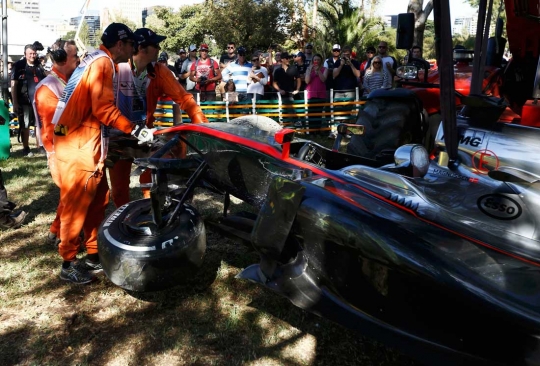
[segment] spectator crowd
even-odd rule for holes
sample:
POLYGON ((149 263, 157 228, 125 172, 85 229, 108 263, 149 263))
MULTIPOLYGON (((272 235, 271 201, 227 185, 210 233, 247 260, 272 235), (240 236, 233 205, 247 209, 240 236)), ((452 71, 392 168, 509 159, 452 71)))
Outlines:
MULTIPOLYGON (((209 57, 209 46, 204 43, 179 49, 174 63, 160 45, 167 38, 147 28, 132 30, 122 23, 112 23, 103 31, 100 48, 80 58, 75 41, 59 39, 46 50, 47 58, 37 56, 45 48, 38 42, 24 47, 24 57, 11 65, 11 97, 14 111, 18 117, 24 156, 32 156, 29 140, 31 126, 35 126, 37 145, 45 151, 52 180, 60 190, 57 214, 49 229, 47 241, 57 246, 61 259, 60 278, 78 284, 90 283, 101 270, 97 242, 97 230, 103 219, 110 195, 117 208, 130 201, 129 186, 132 159, 119 160, 105 167, 107 136, 111 134, 130 134, 142 144, 153 142, 154 119, 158 98, 169 97, 187 113, 192 123, 208 123, 196 100, 205 101, 223 100, 232 103, 248 100, 273 99, 280 98, 287 101, 302 99, 327 99, 332 89, 335 98, 354 98, 358 87, 366 94, 378 88, 390 88, 398 62, 388 54, 386 42, 380 42, 377 50, 368 46, 361 64, 349 45, 333 44, 330 57, 323 59, 321 50, 315 50, 312 43, 307 43, 302 51, 290 53, 273 45, 265 51, 247 49, 230 41, 219 60, 209 57), (86 249, 86 258, 78 260, 76 256, 82 247, 86 249), (107 173, 111 183, 109 188, 107 173)), ((26 216, 25 212, 14 210, 15 204, 8 200, 0 174, 0 224, 3 228, 18 227, 26 216)), ((150 173, 140 175, 140 183, 151 183, 150 173)), ((143 189, 143 195, 149 198, 149 189, 143 189)))

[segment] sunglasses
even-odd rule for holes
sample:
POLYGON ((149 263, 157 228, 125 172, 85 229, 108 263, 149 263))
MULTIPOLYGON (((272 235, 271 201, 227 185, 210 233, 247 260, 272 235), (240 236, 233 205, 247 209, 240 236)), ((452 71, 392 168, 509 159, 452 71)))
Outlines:
POLYGON ((374 51, 366 51, 366 53, 370 54, 374 54, 374 51))
POLYGON ((340 52, 340 49, 333 49, 333 52, 340 52))
POLYGON ((227 49, 234 49, 235 47, 234 46, 230 47, 232 46, 228 46, 227 49))
POLYGON ((378 48, 387 48, 387 46, 378 46, 378 48))
POLYGON ((382 62, 376 61, 377 62, 373 62, 373 64, 382 64, 382 62))
POLYGON ((313 49, 313 47, 304 47, 307 49, 313 49))

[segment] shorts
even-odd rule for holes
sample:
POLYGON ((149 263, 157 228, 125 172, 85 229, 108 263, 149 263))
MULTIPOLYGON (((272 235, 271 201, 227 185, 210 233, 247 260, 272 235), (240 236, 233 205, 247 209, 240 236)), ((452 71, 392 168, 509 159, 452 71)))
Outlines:
POLYGON ((35 126, 35 120, 34 111, 31 105, 22 105, 18 114, 18 119, 19 127, 27 129, 31 126, 35 126))

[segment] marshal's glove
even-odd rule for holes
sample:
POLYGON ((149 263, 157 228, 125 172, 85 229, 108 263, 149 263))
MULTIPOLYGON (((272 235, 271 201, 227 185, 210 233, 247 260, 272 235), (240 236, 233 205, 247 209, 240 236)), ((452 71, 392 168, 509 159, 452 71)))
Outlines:
POLYGON ((152 128, 142 127, 138 125, 135 125, 134 129, 132 130, 131 135, 136 137, 139 141, 139 145, 146 143, 151 144, 154 140, 154 133, 156 130, 156 128, 152 128))

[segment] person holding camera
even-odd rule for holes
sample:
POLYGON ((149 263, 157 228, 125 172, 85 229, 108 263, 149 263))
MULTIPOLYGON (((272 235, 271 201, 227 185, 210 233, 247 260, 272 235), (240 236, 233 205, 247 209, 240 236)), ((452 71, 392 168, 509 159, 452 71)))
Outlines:
POLYGON ((307 98, 310 99, 327 99, 327 94, 326 87, 325 83, 328 76, 328 69, 323 66, 322 56, 319 54, 314 54, 311 65, 306 69, 305 81, 307 85, 306 90, 308 91, 307 98))
POLYGON ((200 58, 195 61, 191 66, 190 73, 190 80, 196 83, 195 89, 201 94, 201 101, 216 101, 216 96, 215 90, 216 88, 216 82, 221 80, 222 78, 218 63, 209 57, 209 49, 207 44, 201 44, 199 48, 200 58))
POLYGON ((340 59, 335 62, 333 71, 334 85, 334 98, 355 98, 355 89, 359 83, 357 81, 360 76, 360 65, 358 61, 351 58, 351 54, 352 50, 350 46, 344 46, 342 49, 342 54, 340 59))

